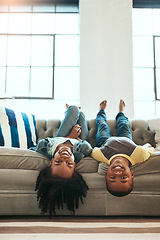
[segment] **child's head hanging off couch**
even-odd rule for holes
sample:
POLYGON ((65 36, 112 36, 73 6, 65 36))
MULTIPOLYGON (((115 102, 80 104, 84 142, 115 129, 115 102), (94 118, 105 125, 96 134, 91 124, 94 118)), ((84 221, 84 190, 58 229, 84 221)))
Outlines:
POLYGON ((46 169, 41 170, 37 179, 36 185, 37 195, 37 199, 39 202, 39 206, 43 214, 48 212, 51 218, 52 215, 56 215, 56 210, 54 209, 63 209, 64 204, 66 205, 68 210, 70 210, 74 215, 76 209, 79 207, 79 202, 80 200, 83 204, 83 197, 86 197, 87 193, 88 187, 86 183, 83 178, 78 172, 74 171, 71 177, 69 178, 65 178, 57 177, 52 174, 52 169, 49 167, 44 168, 46 169))
POLYGON ((133 189, 133 183, 134 175, 133 171, 130 170, 129 165, 130 165, 128 159, 124 157, 121 156, 113 158, 108 169, 105 173, 106 185, 108 190, 112 195, 117 196, 124 196, 130 193, 133 189))
POLYGON ((91 155, 92 148, 90 144, 86 141, 88 137, 88 129, 84 114, 80 110, 77 106, 70 106, 66 104, 67 109, 65 113, 65 117, 60 126, 57 133, 56 137, 52 138, 41 139, 36 147, 36 151, 44 155, 50 159, 49 166, 41 171, 37 179, 36 187, 37 193, 37 198, 39 202, 39 206, 44 214, 45 213, 49 212, 51 215, 56 213, 54 208, 63 208, 63 204, 66 204, 67 208, 74 213, 79 205, 79 200, 83 201, 83 197, 86 197, 88 187, 84 179, 79 173, 75 171, 75 163, 78 163, 83 157, 91 155))
POLYGON ((119 111, 116 117, 117 129, 117 136, 111 136, 110 128, 107 122, 107 117, 105 111, 104 111, 107 105, 107 101, 105 100, 100 103, 100 110, 97 115, 96 118, 97 131, 96 136, 96 143, 97 147, 94 148, 91 154, 92 157, 99 161, 104 162, 110 165, 108 169, 105 173, 106 185, 108 190, 112 195, 117 196, 124 196, 128 194, 132 191, 133 187, 133 183, 134 175, 133 171, 130 170, 130 166, 142 162, 146 161, 152 154, 154 150, 149 143, 147 146, 139 146, 135 144, 132 140, 132 135, 130 129, 129 119, 125 116, 123 112, 125 105, 124 101, 121 99, 119 103, 119 111))

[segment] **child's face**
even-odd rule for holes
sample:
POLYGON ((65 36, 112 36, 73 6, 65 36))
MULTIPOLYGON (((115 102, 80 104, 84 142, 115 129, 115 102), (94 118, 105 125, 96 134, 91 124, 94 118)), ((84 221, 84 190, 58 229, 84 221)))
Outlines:
POLYGON ((133 171, 130 170, 129 165, 127 162, 128 161, 122 161, 121 157, 117 157, 117 159, 112 162, 105 174, 106 182, 107 180, 107 184, 108 190, 109 188, 111 192, 127 192, 131 189, 133 181, 134 176, 133 171))
POLYGON ((55 154, 50 163, 51 168, 52 172, 53 175, 58 177, 67 178, 71 178, 75 169, 74 156, 72 153, 71 149, 67 146, 63 146, 58 149, 58 150, 55 154))

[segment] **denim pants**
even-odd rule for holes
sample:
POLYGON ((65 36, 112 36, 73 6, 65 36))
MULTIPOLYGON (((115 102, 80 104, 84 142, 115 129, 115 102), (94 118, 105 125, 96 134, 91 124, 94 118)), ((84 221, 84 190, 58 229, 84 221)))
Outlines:
POLYGON ((81 126, 81 130, 80 139, 84 140, 88 140, 88 129, 87 124, 84 113, 80 111, 78 107, 76 106, 70 106, 65 112, 65 117, 61 124, 61 125, 57 133, 56 137, 64 137, 68 136, 72 129, 75 124, 79 124, 81 126))
MULTIPOLYGON (((68 136, 72 129, 75 124, 79 124, 81 127, 81 133, 79 137, 83 140, 79 141, 77 141, 77 142, 73 147, 73 153, 75 157, 75 162, 78 163, 83 157, 88 156, 91 154, 92 150, 92 148, 90 144, 85 140, 88 140, 88 131, 87 122, 86 122, 84 113, 80 111, 78 107, 74 106, 70 106, 66 111, 65 113, 65 117, 61 124, 57 133, 56 137, 64 137, 68 136)), ((52 140, 48 138, 44 139, 41 139, 38 144, 36 150, 38 152, 46 156, 47 158, 52 159, 53 156, 50 156, 49 153, 50 146, 51 146, 50 142, 52 142, 52 140)))
MULTIPOLYGON (((111 137, 112 137, 109 126, 108 126, 106 113, 105 112, 104 110, 100 110, 97 115, 96 118, 97 131, 96 136, 96 146, 98 147, 102 146, 107 139, 111 137)), ((125 116, 123 112, 119 112, 116 117, 117 125, 117 137, 126 137, 132 140, 132 137, 130 129, 129 121, 127 117, 125 116)))

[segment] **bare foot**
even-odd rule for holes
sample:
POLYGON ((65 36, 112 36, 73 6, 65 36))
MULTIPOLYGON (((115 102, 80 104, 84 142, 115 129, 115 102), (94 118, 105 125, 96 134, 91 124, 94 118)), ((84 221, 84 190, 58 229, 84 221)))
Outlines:
POLYGON ((105 110, 105 109, 107 105, 107 100, 105 100, 101 102, 100 105, 100 110, 105 110))
MULTIPOLYGON (((66 109, 68 109, 70 105, 66 103, 66 109)), ((81 107, 77 107, 79 108, 80 111, 81 109, 81 107)))
POLYGON ((126 106, 124 101, 121 99, 119 103, 119 112, 123 112, 124 107, 126 106))
POLYGON ((69 108, 69 104, 66 103, 66 109, 68 109, 69 108))

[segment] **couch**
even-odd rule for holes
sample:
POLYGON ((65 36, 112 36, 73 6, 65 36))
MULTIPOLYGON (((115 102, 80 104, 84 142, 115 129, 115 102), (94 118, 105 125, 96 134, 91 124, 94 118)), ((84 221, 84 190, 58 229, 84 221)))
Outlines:
MULTIPOLYGON (((160 216, 160 156, 159 152, 154 152, 156 153, 144 163, 139 164, 132 167, 135 175, 134 185, 134 189, 129 195, 122 197, 116 197, 107 192, 105 182, 104 173, 108 166, 104 163, 99 163, 90 157, 87 157, 81 160, 76 166, 76 170, 81 173, 89 186, 89 190, 87 194, 87 198, 84 199, 84 204, 80 204, 79 208, 75 212, 76 216, 120 216, 124 215, 137 216, 160 216)), ((41 213, 38 204, 35 189, 35 183, 40 170, 49 164, 49 160, 41 154, 27 149, 7 147, 0 147, 0 215, 40 215, 41 213)), ((133 140, 137 144, 142 145, 148 142, 153 146, 156 147, 155 134, 150 128, 149 122, 144 120, 131 120, 130 124, 133 140)), ((36 120, 38 139, 49 137, 54 137, 60 125, 60 120, 53 119, 51 120, 36 120)), ((87 120, 89 132, 89 140, 93 147, 95 146, 95 142, 96 126, 95 119, 87 120)), ((116 124, 115 120, 108 120, 112 135, 116 135, 116 124)), ((62 210, 57 210, 57 215, 72 215, 66 208, 62 210)))

